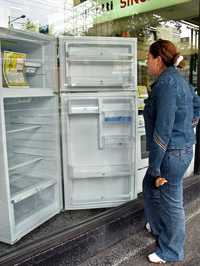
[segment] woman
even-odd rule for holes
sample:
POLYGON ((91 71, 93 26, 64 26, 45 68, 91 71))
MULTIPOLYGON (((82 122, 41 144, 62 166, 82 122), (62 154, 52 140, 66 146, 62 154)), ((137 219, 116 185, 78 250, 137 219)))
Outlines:
POLYGON ((154 253, 150 254, 148 258, 150 262, 159 263, 164 263, 168 261, 180 261, 184 259, 185 220, 183 204, 183 189, 182 182, 183 176, 192 159, 193 154, 192 147, 195 142, 194 127, 198 122, 200 115, 200 97, 196 95, 193 89, 180 73, 176 67, 183 67, 183 57, 179 55, 174 44, 167 40, 160 40, 151 44, 148 55, 148 73, 156 77, 149 96, 145 103, 144 114, 147 143, 149 150, 149 166, 143 181, 144 204, 146 220, 150 226, 152 232, 155 236, 157 240, 157 247, 154 253), (159 177, 167 179, 161 186, 155 187, 155 180, 159 177))

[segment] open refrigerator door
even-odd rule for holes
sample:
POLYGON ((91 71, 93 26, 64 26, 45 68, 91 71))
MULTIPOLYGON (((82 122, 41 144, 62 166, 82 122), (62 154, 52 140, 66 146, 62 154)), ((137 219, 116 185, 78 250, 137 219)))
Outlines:
POLYGON ((65 202, 65 209, 78 209, 110 207, 119 205, 135 197, 136 161, 136 66, 136 40, 124 38, 84 37, 77 38, 69 37, 60 37, 61 95, 62 123, 62 140, 65 202))
POLYGON ((60 151, 60 142, 58 104, 58 98, 53 94, 57 79, 53 80, 56 68, 56 55, 54 59, 53 57, 56 53, 56 43, 54 39, 38 34, 32 34, 20 31, 11 31, 0 28, 0 42, 1 56, 3 53, 2 63, 0 67, 0 140, 2 144, 2 151, 0 155, 0 165, 1 169, 0 178, 0 212, 4 214, 0 220, 0 241, 7 243, 12 244, 59 212, 62 207, 60 151), (5 78, 6 83, 2 82, 5 78))

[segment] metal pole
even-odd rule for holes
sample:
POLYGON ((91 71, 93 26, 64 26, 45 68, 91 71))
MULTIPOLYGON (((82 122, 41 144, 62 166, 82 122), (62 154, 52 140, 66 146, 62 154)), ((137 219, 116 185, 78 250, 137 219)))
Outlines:
MULTIPOLYGON (((196 129, 196 138, 195 155, 194 172, 194 174, 200 174, 200 121, 196 129)), ((199 19, 198 17, 199 24, 198 22, 199 26, 198 43, 198 55, 197 76, 197 92, 200 97, 200 0, 199 1, 199 19)))

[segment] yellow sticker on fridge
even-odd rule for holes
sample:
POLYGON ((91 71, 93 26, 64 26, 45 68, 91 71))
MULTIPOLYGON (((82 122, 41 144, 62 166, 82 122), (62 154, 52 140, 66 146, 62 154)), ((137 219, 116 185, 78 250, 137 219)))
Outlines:
POLYGON ((29 86, 25 78, 24 73, 24 67, 26 58, 26 54, 25 53, 21 53, 10 51, 4 51, 3 54, 3 72, 4 80, 6 84, 7 87, 12 88, 28 88, 29 86))

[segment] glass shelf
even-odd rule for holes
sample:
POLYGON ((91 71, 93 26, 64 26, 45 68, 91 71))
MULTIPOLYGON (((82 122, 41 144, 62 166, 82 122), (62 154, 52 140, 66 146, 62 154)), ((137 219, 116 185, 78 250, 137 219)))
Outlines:
POLYGON ((82 64, 87 63, 94 62, 95 64, 95 62, 99 63, 100 62, 105 63, 103 62, 112 64, 115 63, 133 63, 133 60, 131 59, 127 60, 129 59, 111 59, 101 58, 103 59, 99 58, 84 58, 86 59, 82 58, 83 59, 79 58, 75 59, 71 58, 68 58, 67 60, 68 62, 77 63, 75 62, 80 63, 84 63, 82 64))
POLYGON ((27 126, 24 124, 18 125, 20 124, 10 124, 7 128, 7 134, 11 134, 21 132, 27 131, 31 131, 37 129, 38 129, 42 126, 35 126, 37 125, 33 126, 27 126))
POLYGON ((46 178, 42 178, 30 176, 21 176, 20 174, 20 177, 16 176, 17 177, 11 177, 11 182, 10 186, 11 194, 11 202, 15 204, 47 188, 56 184, 56 182, 54 179, 46 178))
POLYGON ((44 158, 38 156, 26 154, 22 154, 16 153, 16 154, 9 157, 8 159, 9 171, 13 171, 18 169, 35 163, 38 162, 44 158))

